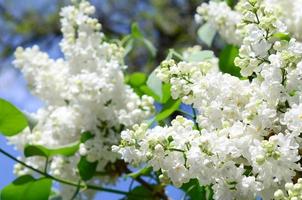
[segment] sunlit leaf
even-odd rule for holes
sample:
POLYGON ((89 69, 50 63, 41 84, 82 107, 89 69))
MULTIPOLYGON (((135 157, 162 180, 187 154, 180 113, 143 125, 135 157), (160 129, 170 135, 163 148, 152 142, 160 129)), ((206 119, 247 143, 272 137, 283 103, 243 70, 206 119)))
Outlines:
POLYGON ((27 123, 30 130, 32 131, 37 124, 38 123, 37 119, 33 118, 30 114, 24 113, 23 113, 27 120, 27 123))
POLYGON ((228 5, 229 6, 232 8, 235 6, 236 2, 235 0, 225 0, 225 1, 228 5))
POLYGON ((78 151, 80 142, 76 142, 71 144, 63 146, 59 148, 53 149, 47 148, 41 145, 26 145, 24 151, 24 153, 25 157, 38 156, 49 157, 57 155, 71 156, 75 154, 78 151))
POLYGON ((91 179, 94 175, 96 171, 96 168, 98 163, 97 161, 95 162, 91 162, 87 161, 86 157, 82 156, 77 166, 79 171, 79 173, 81 177, 84 181, 91 179))
POLYGON ((158 96, 160 100, 158 102, 162 103, 166 103, 169 99, 171 97, 170 88, 171 87, 170 84, 162 83, 162 82, 156 75, 154 70, 149 76, 147 82, 147 86, 158 96))
POLYGON ((162 86, 162 97, 160 103, 165 104, 171 97, 171 91, 170 93, 171 89, 171 85, 169 84, 164 83, 162 86))
POLYGON ((52 180, 48 178, 42 178, 33 182, 26 190, 23 199, 38 200, 47 200, 51 192, 52 180))
POLYGON ((291 37, 287 34, 283 33, 275 33, 275 35, 274 33, 272 37, 280 40, 290 41, 291 37))
POLYGON ((13 136, 19 133, 28 125, 27 120, 23 113, 20 111, 13 105, 7 101, 3 99, 0 99, 0 133, 1 133, 6 136, 13 136))
POLYGON ((132 190, 131 190, 129 194, 125 199, 128 200, 152 200, 155 198, 152 195, 151 191, 147 189, 143 186, 138 186, 136 187, 132 190))
POLYGON ((82 133, 81 136, 81 140, 80 138, 81 143, 84 143, 90 139, 94 137, 94 136, 90 131, 86 131, 82 133))
POLYGON ((156 76, 155 71, 155 69, 149 76, 147 82, 147 86, 154 91, 154 93, 158 96, 161 100, 163 96, 162 89, 162 81, 156 76))
POLYGON ((132 86, 137 87, 142 85, 146 83, 147 78, 145 74, 144 73, 136 72, 138 73, 134 73, 130 75, 129 84, 132 86))
POLYGON ((1 191, 1 194, 0 199, 3 200, 47 200, 51 192, 52 181, 48 178, 35 179, 31 176, 29 175, 25 175, 20 177, 19 177, 1 191))
POLYGON ((135 172, 128 174, 126 175, 133 178, 134 178, 134 179, 139 177, 140 176, 148 175, 151 171, 152 173, 152 167, 147 167, 143 168, 135 172))
POLYGON ((183 61, 184 60, 183 56, 173 49, 169 49, 169 52, 166 58, 166 60, 173 59, 177 61, 183 61))
POLYGON ((141 32, 137 23, 133 23, 131 26, 131 33, 133 37, 137 39, 138 38, 142 38, 143 36, 143 34, 141 32))
POLYGON ((163 109, 162 109, 160 113, 157 114, 155 118, 156 118, 157 121, 160 121, 165 119, 175 112, 179 107, 181 103, 181 100, 177 100, 169 99, 169 101, 165 104, 163 109))
POLYGON ((200 185, 197 179, 192 179, 187 183, 183 184, 181 188, 186 194, 189 198, 191 200, 213 200, 213 192, 211 188, 212 187, 204 186, 200 186, 200 185))
POLYGON ((201 51, 193 52, 192 55, 191 53, 187 59, 187 61, 192 62, 200 62, 205 60, 210 59, 214 57, 214 53, 213 52, 208 50, 203 50, 205 51, 201 51))
POLYGON ((238 56, 239 52, 239 48, 233 45, 227 45, 222 51, 219 56, 219 67, 222 72, 231 74, 232 75, 237 77, 241 77, 240 70, 240 68, 236 66, 235 67, 234 61, 237 56, 238 56))
POLYGON ((216 30, 208 23, 206 23, 202 25, 198 30, 198 35, 200 40, 206 44, 206 45, 211 46, 213 41, 216 34, 216 30))
POLYGON ((160 98, 152 89, 145 85, 143 85, 139 87, 139 89, 142 93, 152 97, 155 99, 153 100, 160 102, 161 100, 160 98))

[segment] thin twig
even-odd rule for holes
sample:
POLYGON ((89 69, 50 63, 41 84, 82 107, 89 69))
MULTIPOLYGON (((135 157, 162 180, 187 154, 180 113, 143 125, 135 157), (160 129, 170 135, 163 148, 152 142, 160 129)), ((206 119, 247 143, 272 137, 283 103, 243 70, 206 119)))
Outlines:
POLYGON ((81 183, 79 180, 78 184, 78 188, 77 186, 76 190, 73 195, 71 199, 72 200, 76 199, 76 198, 80 191, 80 187, 81 189, 80 184, 81 183))
MULTIPOLYGON (((94 185, 79 184, 71 181, 55 177, 49 174, 39 170, 35 168, 16 158, 7 152, 0 148, 0 153, 19 163, 25 167, 32 170, 37 173, 53 180, 61 183, 64 184, 76 187, 85 188, 100 191, 125 195, 133 195, 128 192, 124 191, 117 190, 94 185)), ((140 196, 142 197, 144 195, 134 195, 136 196, 140 196)))

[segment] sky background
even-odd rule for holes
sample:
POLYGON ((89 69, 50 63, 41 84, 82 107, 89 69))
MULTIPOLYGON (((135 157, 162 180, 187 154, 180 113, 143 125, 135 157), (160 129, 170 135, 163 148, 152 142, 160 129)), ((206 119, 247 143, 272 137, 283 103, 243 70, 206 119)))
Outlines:
MULTIPOLYGON (((30 94, 26 86, 26 83, 19 71, 13 67, 12 63, 13 59, 12 53, 9 56, 0 58, 0 98, 3 98, 11 102, 25 112, 34 112, 39 108, 43 106, 43 103, 37 98, 30 94)), ((37 1, 31 0, 0 0, 0 5, 6 9, 11 14, 21 21, 22 19, 22 15, 29 10, 33 10, 39 14, 42 18, 55 11, 57 1, 53 0, 41 0, 37 1)), ((98 12, 101 12, 104 16, 108 15, 112 16, 108 20, 112 25, 112 29, 123 34, 129 32, 129 25, 132 21, 128 18, 123 16, 123 13, 111 13, 111 11, 107 0, 104 0, 98 8, 98 12)), ((4 44, 10 44, 13 46, 30 37, 30 34, 20 35, 13 35, 11 31, 17 25, 7 21, 3 18, 0 18, 0 52, 5 50, 4 44)), ((39 45, 41 49, 47 52, 53 58, 58 58, 62 56, 58 46, 61 37, 53 34, 50 34, 27 43, 25 43, 25 47, 35 44, 39 45)), ((6 157, 0 154, 0 189, 10 183, 15 177, 13 174, 13 168, 14 162, 6 157)), ((134 5, 122 3, 118 6, 131 6, 135 12, 132 14, 138 13, 142 10, 148 10, 148 12, 154 12, 147 1, 142 0, 140 3, 134 5)), ((19 156, 21 152, 15 151, 13 147, 7 144, 7 140, 2 136, 0 136, 0 147, 4 149, 15 156, 19 156)), ((179 190, 172 187, 168 187, 167 192, 169 197, 176 200, 183 198, 183 193, 179 190)), ((104 199, 113 200, 121 198, 123 196, 107 193, 99 193, 95 199, 104 199)), ((121 179, 116 186, 108 186, 127 191, 131 180, 128 180, 121 179)), ((101 1, 92 1, 96 4, 101 1)))

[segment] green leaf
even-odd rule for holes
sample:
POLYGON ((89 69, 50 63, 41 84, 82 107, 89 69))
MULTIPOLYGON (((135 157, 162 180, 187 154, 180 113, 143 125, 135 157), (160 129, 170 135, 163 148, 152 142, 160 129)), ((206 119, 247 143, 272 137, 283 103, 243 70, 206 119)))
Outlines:
POLYGON ((25 117, 21 111, 20 111, 13 105, 7 101, 3 99, 0 99, 0 131, 3 135, 8 136, 13 136, 19 133, 28 125, 26 117, 25 117))
POLYGON ((25 158, 26 157, 38 156, 49 157, 57 155, 71 156, 75 154, 78 151, 80 142, 76 142, 74 143, 60 147, 61 148, 51 149, 47 148, 41 145, 26 145, 24 151, 25 158))
POLYGON ((24 176, 19 177, 16 179, 10 184, 4 188, 1 192, 1 200, 22 200, 24 192, 25 192, 27 187, 35 180, 32 176, 28 175, 24 175, 24 176))
POLYGON ((236 0, 225 0, 225 1, 228 5, 229 7, 234 8, 236 2, 234 1, 236 0))
POLYGON ((34 200, 47 200, 51 192, 52 181, 48 178, 35 179, 31 176, 29 175, 25 175, 20 177, 19 177, 10 184, 3 189, 1 193, 0 199, 3 200, 34 200))
POLYGON ((206 198, 208 200, 213 200, 214 199, 213 195, 214 197, 214 192, 211 186, 205 186, 206 198))
POLYGON ((191 53, 187 59, 187 61, 192 62, 200 62, 205 60, 210 59, 214 57, 214 55, 213 51, 205 50, 204 51, 200 51, 194 52, 192 54, 191 53))
POLYGON ((208 23, 206 23, 198 29, 198 33, 197 31, 200 40, 210 47, 211 46, 213 41, 216 34, 216 30, 208 23))
POLYGON ((130 191, 128 195, 125 199, 130 200, 152 200, 154 199, 153 195, 150 190, 147 189, 143 186, 138 186, 136 187, 132 190, 130 191))
POLYGON ((152 57, 155 57, 156 55, 157 50, 156 49, 154 46, 148 39, 144 38, 142 39, 144 40, 142 40, 146 47, 150 53, 152 57))
POLYGON ((139 87, 140 92, 142 92, 142 93, 152 97, 157 101, 160 102, 161 100, 159 96, 151 89, 147 86, 145 85, 143 85, 139 87))
POLYGON ((145 74, 144 73, 136 72, 138 73, 134 73, 130 75, 129 84, 134 87, 138 87, 146 83, 147 78, 145 74))
POLYGON ((32 131, 37 124, 38 123, 37 119, 34 118, 30 115, 26 113, 23 113, 27 120, 27 123, 30 130, 32 131))
POLYGON ((149 76, 147 82, 147 86, 154 91, 154 93, 158 96, 161 100, 163 96, 162 89, 162 81, 156 76, 155 71, 155 69, 149 76))
POLYGON ((182 185, 181 189, 186 192, 186 195, 190 197, 190 200, 213 200, 213 192, 211 188, 212 187, 204 186, 200 186, 199 181, 196 179, 191 179, 189 182, 182 185))
POLYGON ((160 99, 158 95, 150 88, 146 85, 147 78, 145 74, 143 73, 134 73, 126 77, 126 83, 128 83, 139 96, 141 96, 145 94, 149 96, 152 96, 156 101, 160 101, 160 99))
POLYGON ((243 175, 248 176, 252 175, 253 173, 252 169, 254 169, 250 166, 244 166, 245 172, 244 171, 243 175))
POLYGON ((90 139, 94 137, 94 136, 90 131, 86 131, 82 133, 80 141, 82 142, 80 143, 84 143, 90 139))
POLYGON ((129 177, 131 177, 135 179, 141 176, 143 176, 148 175, 151 171, 152 173, 152 167, 147 167, 143 168, 135 172, 128 174, 126 175, 129 177))
POLYGON ((137 23, 133 23, 131 26, 131 34, 134 38, 138 39, 139 38, 143 38, 143 34, 141 32, 137 23))
POLYGON ((147 81, 147 85, 159 98, 159 100, 157 100, 157 98, 154 99, 161 103, 166 103, 170 98, 171 97, 170 88, 171 87, 170 84, 162 83, 162 82, 156 75, 154 70, 149 76, 147 81))
POLYGON ((148 78, 148 80, 144 73, 134 73, 130 75, 125 77, 126 83, 128 83, 139 96, 141 96, 145 94, 152 97, 157 101, 161 103, 166 103, 171 96, 170 91, 170 84, 163 84, 160 79, 157 78, 154 71, 153 71, 148 78))
POLYGON ((219 56, 219 67, 222 72, 231 74, 232 75, 237 77, 241 77, 240 70, 240 68, 236 66, 235 67, 234 61, 237 56, 238 56, 239 52, 239 48, 233 45, 227 45, 222 51, 219 56))
POLYGON ((53 188, 52 188, 49 198, 49 200, 63 200, 61 195, 60 194, 60 193, 57 189, 53 188))
POLYGON ((169 49, 169 52, 166 58, 166 60, 173 59, 176 61, 183 61, 184 60, 183 56, 173 49, 169 49))
POLYGON ((51 192, 52 180, 48 178, 42 178, 33 182, 26 190, 24 195, 26 196, 22 199, 35 200, 47 200, 51 192))
POLYGON ((162 97, 160 103, 165 104, 171 97, 171 85, 169 84, 164 83, 162 86, 162 97))
POLYGON ((131 34, 123 38, 122 42, 122 46, 125 48, 124 55, 126 55, 130 53, 133 49, 135 44, 136 46, 138 43, 143 44, 151 55, 153 57, 155 57, 157 51, 153 44, 147 39, 145 38, 144 37, 143 33, 141 32, 137 23, 133 23, 131 27, 131 34))
POLYGON ((132 37, 125 43, 124 48, 124 56, 128 55, 133 49, 134 45, 134 41, 132 37))
POLYGON ((27 145, 24 149, 24 153, 25 157, 38 156, 49 157, 49 150, 41 145, 27 145))
POLYGON ((97 161, 95 162, 91 162, 87 161, 86 157, 82 156, 77 166, 79 171, 79 173, 81 177, 84 181, 86 181, 92 178, 94 175, 96 171, 96 168, 98 163, 97 161))
POLYGON ((164 107, 161 111, 161 112, 156 115, 155 119, 158 121, 164 120, 165 119, 175 112, 179 107, 181 103, 181 102, 180 98, 179 100, 174 100, 170 98, 168 102, 164 105, 164 107))
POLYGON ((272 37, 280 40, 290 41, 290 39, 291 39, 289 35, 284 33, 275 33, 275 35, 274 33, 272 37))

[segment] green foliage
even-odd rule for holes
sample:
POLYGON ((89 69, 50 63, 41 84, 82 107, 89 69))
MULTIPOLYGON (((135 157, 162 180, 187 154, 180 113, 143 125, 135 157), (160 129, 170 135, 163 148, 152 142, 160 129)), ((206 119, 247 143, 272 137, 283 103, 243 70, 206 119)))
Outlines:
POLYGON ((169 52, 166 58, 166 60, 173 59, 176 61, 183 61, 184 60, 183 56, 173 49, 169 49, 169 52))
POLYGON ((156 75, 154 70, 149 76, 147 82, 147 86, 160 98, 158 99, 155 98, 157 101, 164 104, 165 103, 169 100, 171 96, 170 89, 170 84, 162 83, 162 82, 156 75))
POLYGON ((171 96, 170 93, 170 85, 168 84, 164 84, 156 77, 154 72, 152 72, 150 76, 147 79, 147 76, 143 73, 138 72, 130 75, 126 77, 126 83, 130 85, 136 93, 140 96, 145 95, 145 94, 154 98, 157 102, 162 103, 166 103, 171 96))
POLYGON ((0 99, 0 132, 4 135, 10 137, 8 136, 13 136, 19 133, 26 127, 27 127, 28 123, 26 118, 21 111, 20 111, 13 105, 7 101, 3 99, 0 99))
POLYGON ((0 199, 3 200, 47 200, 51 192, 52 181, 48 178, 44 178, 36 179, 29 175, 25 175, 20 177, 15 180, 1 191, 1 194, 0 199))
POLYGON ((165 103, 163 108, 160 113, 158 113, 155 117, 156 120, 159 121, 163 120, 167 118, 176 111, 179 107, 181 103, 181 102, 180 98, 179 100, 174 100, 170 98, 167 102, 168 103, 165 103))
POLYGON ((205 50, 204 51, 200 51, 194 52, 192 54, 191 53, 187 59, 187 61, 192 62, 200 62, 205 60, 210 59, 214 57, 214 55, 213 51, 205 50))
POLYGON ((143 186, 138 186, 136 187, 132 190, 131 190, 129 194, 125 199, 128 200, 151 200, 155 199, 151 196, 153 196, 150 190, 147 189, 143 186))
POLYGON ((73 155, 78 151, 80 142, 76 142, 65 146, 59 147, 61 148, 51 149, 47 148, 41 145, 26 145, 24 151, 25 158, 26 157, 36 156, 51 157, 56 155, 71 156, 73 155))
POLYGON ((157 49, 155 47, 148 39, 144 38, 143 37, 142 41, 145 46, 150 54, 151 54, 152 57, 155 57, 157 52, 157 49))
MULTIPOLYGON (((126 78, 126 82, 132 87, 137 94, 141 96, 145 94, 150 96, 154 98, 157 102, 162 104, 163 105, 163 109, 155 116, 155 120, 160 121, 164 120, 172 115, 179 107, 181 103, 181 100, 173 100, 171 97, 171 91, 170 93, 171 85, 169 84, 163 83, 156 75, 154 70, 149 76, 148 79, 144 73, 134 73, 130 75, 126 78)), ((202 58, 206 58, 210 56, 213 56, 213 53, 207 50, 202 58)))
MULTIPOLYGON (((87 160, 86 156, 81 156, 81 158, 77 166, 77 167, 79 171, 80 177, 85 181, 90 179, 95 175, 96 169, 98 162, 91 162, 87 161, 87 160)), ((94 137, 94 135, 89 131, 85 131, 87 132, 82 133, 80 141, 82 142, 80 143, 84 143, 90 139, 94 137)))
POLYGON ((135 92, 141 96, 145 94, 153 97, 155 100, 163 105, 163 108, 160 113, 158 113, 155 117, 156 121, 161 121, 167 118, 177 110, 181 103, 181 101, 179 100, 172 100, 170 91, 171 87, 170 84, 162 83, 162 81, 155 75, 155 71, 153 71, 147 79, 146 75, 143 73, 134 73, 127 77, 126 82, 133 88, 135 92))
POLYGON ((191 179, 189 182, 182 185, 181 189, 186 192, 186 194, 190 199, 191 200, 213 200, 213 192, 211 188, 212 187, 206 186, 200 186, 200 185, 197 179, 191 179))
POLYGON ((275 35, 274 33, 272 37, 277 39, 280 40, 290 41, 291 37, 287 34, 281 33, 275 33, 275 35))
POLYGON ((171 91, 171 85, 169 84, 162 84, 162 95, 161 95, 162 97, 160 102, 164 104, 168 102, 167 101, 171 98, 171 94, 170 89, 171 91))
POLYGON ((131 34, 133 38, 139 39, 143 37, 143 34, 141 32, 137 23, 133 23, 131 26, 131 34))
POLYGON ((94 136, 90 131, 86 131, 82 133, 80 141, 82 142, 80 143, 84 143, 88 140, 94 137, 94 136))
POLYGON ((155 57, 157 51, 153 44, 147 39, 144 36, 142 32, 141 32, 137 23, 133 23, 131 27, 131 34, 126 36, 122 41, 122 46, 124 46, 125 50, 125 55, 129 54, 134 48, 136 44, 143 44, 148 51, 152 57, 155 57))
POLYGON ((149 76, 147 81, 146 83, 149 88, 153 90, 155 94, 159 97, 159 101, 161 101, 163 97, 162 84, 161 80, 156 76, 155 71, 153 71, 149 76))
POLYGON ((213 41, 216 34, 216 30, 208 23, 205 23, 204 25, 199 28, 197 34, 198 32, 199 39, 203 42, 208 46, 210 47, 211 46, 213 41))
POLYGON ((143 73, 142 73, 136 72, 138 73, 134 73, 130 76, 129 83, 130 85, 134 87, 138 87, 146 83, 147 78, 145 74, 143 73))
POLYGON ((233 45, 227 45, 222 51, 219 56, 219 67, 222 72, 231 74, 232 75, 237 77, 241 77, 240 70, 240 68, 236 66, 235 67, 234 61, 237 56, 238 56, 239 52, 239 48, 233 45))
POLYGON ((236 4, 236 0, 225 0, 225 1, 231 8, 235 8, 234 7, 236 4))
POLYGON ((126 175, 129 177, 131 177, 135 179, 141 176, 144 176, 150 174, 152 171, 152 167, 146 167, 144 168, 143 168, 135 172, 128 174, 126 175))
POLYGON ((37 124, 37 122, 38 124, 37 119, 33 118, 31 115, 24 113, 25 118, 26 117, 29 129, 32 131, 37 124))
POLYGON ((94 175, 96 171, 96 168, 98 163, 97 161, 93 162, 91 162, 87 161, 86 157, 82 156, 77 166, 79 171, 79 173, 81 177, 84 181, 90 180, 94 175))
POLYGON ((150 88, 146 85, 147 83, 147 76, 143 73, 136 72, 138 73, 134 73, 126 77, 126 83, 129 84, 138 95, 141 96, 145 94, 149 96, 152 96, 156 101, 160 101, 159 96, 150 88))

